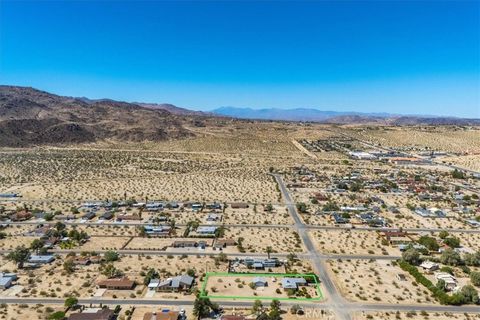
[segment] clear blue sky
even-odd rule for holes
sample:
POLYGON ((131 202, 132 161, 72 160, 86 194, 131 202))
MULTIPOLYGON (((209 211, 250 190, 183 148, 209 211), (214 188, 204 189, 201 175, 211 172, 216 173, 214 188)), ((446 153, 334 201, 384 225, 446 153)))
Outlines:
POLYGON ((326 110, 450 115, 480 118, 480 2, 439 1, 305 2, 240 2, 224 1, 194 2, 62 1, 50 2, 0 1, 0 83, 30 86, 59 94, 95 98, 105 97, 130 101, 167 102, 194 109, 208 110, 219 106, 270 107, 313 107, 326 110))

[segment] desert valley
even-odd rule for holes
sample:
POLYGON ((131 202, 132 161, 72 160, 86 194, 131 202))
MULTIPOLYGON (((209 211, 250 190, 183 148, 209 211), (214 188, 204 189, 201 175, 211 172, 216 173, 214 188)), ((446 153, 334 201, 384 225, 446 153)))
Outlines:
POLYGON ((109 100, 94 101, 54 95, 28 88, 1 86, 0 91, 0 319, 184 319, 215 317, 223 319, 394 319, 477 319, 479 314, 480 258, 480 128, 474 123, 433 124, 417 123, 402 124, 402 119, 379 119, 333 123, 243 120, 163 106, 143 106, 109 100))

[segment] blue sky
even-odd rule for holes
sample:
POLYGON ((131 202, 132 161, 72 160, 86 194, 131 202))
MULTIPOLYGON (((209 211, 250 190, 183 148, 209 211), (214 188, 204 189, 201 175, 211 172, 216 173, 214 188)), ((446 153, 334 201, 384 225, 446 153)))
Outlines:
POLYGON ((311 107, 326 110, 449 115, 480 118, 480 1, 373 1, 301 2, 167 1, 130 2, 126 1, 58 1, 52 2, 0 1, 0 83, 30 86, 64 95, 98 98, 106 97, 128 101, 167 102, 188 108, 207 110, 222 106, 298 108, 311 107))

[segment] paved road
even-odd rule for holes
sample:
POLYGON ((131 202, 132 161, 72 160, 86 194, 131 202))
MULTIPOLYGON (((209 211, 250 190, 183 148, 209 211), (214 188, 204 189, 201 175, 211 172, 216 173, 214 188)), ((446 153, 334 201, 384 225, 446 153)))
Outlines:
POLYGON ((289 212, 295 223, 295 227, 307 250, 312 257, 312 261, 321 282, 322 283, 331 302, 331 308, 337 318, 347 320, 351 319, 349 312, 344 307, 344 300, 337 290, 333 282, 326 271, 324 260, 319 258, 320 256, 315 247, 314 243, 312 242, 303 222, 298 213, 295 204, 292 200, 288 191, 280 175, 274 173, 274 175, 286 204, 289 212))
MULTIPOLYGON (((480 313, 480 306, 467 305, 463 306, 450 306, 438 305, 416 304, 377 304, 345 303, 344 308, 350 312, 361 311, 414 311, 470 313, 480 313)), ((93 298, 82 298, 78 300, 80 304, 88 305, 90 304, 97 305, 101 304, 108 305, 140 305, 163 306, 172 306, 183 307, 192 305, 194 301, 185 299, 168 300, 160 299, 116 299, 92 297, 93 298)), ((0 303, 15 304, 21 303, 28 304, 64 304, 65 299, 59 298, 30 298, 0 297, 0 303)), ((316 303, 300 301, 281 301, 282 305, 290 306, 293 305, 300 305, 305 309, 309 308, 324 309, 329 309, 333 306, 328 302, 320 303, 316 303)), ((253 302, 244 300, 227 300, 215 299, 222 307, 251 307, 253 302)))
MULTIPOLYGON (((183 251, 179 250, 175 251, 145 250, 135 249, 120 249, 115 251, 123 255, 136 255, 169 256, 169 255, 176 256, 211 256, 220 255, 220 251, 211 252, 199 251, 183 251)), ((382 260, 398 260, 401 256, 381 255, 366 255, 344 254, 322 254, 318 253, 315 257, 316 259, 325 260, 335 259, 350 260, 365 260, 369 259, 382 260)), ((267 257, 265 253, 228 253, 227 256, 230 258, 263 257, 267 257)), ((62 255, 62 254, 75 253, 79 254, 86 250, 81 249, 49 249, 50 253, 62 255)), ((289 253, 271 253, 270 256, 282 259, 288 258, 289 253)), ((301 259, 312 259, 312 255, 309 253, 296 253, 296 256, 301 259)), ((14 249, 0 250, 0 254, 7 254, 14 249)), ((96 253, 101 254, 111 250, 105 250, 95 250, 96 253)))
MULTIPOLYGON (((354 228, 347 226, 339 226, 329 225, 325 226, 317 225, 307 225, 303 224, 300 228, 315 230, 339 230, 364 231, 380 232, 383 231, 397 231, 401 229, 399 228, 392 227, 388 228, 378 228, 366 226, 355 226, 354 228)), ((89 222, 67 221, 61 221, 67 225, 78 226, 107 227, 122 227, 129 226, 133 227, 138 226, 152 225, 152 223, 141 222, 127 223, 109 223, 89 222)), ((297 224, 222 224, 215 223, 211 224, 202 224, 199 226, 223 226, 227 228, 232 227, 261 228, 297 228, 297 224)), ((451 233, 461 233, 480 234, 480 229, 447 228, 401 228, 403 231, 414 232, 438 232, 445 230, 451 233)), ((22 221, 20 222, 7 222, 4 224, 17 225, 29 225, 54 224, 58 221, 22 221)), ((175 225, 178 227, 186 226, 186 224, 177 224, 175 225)))

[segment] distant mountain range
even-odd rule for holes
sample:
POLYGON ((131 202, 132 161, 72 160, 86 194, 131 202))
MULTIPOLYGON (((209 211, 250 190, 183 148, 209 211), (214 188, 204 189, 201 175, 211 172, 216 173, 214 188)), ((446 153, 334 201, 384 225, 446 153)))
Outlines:
POLYGON ((467 125, 480 125, 480 119, 469 119, 450 117, 415 115, 402 115, 386 113, 339 112, 335 111, 326 111, 310 108, 302 108, 288 109, 270 108, 258 109, 230 107, 222 107, 212 110, 211 112, 218 115, 243 119, 271 120, 278 121, 293 121, 316 122, 346 124, 357 123, 372 123, 388 125, 415 125, 419 124, 436 125, 448 124, 467 125))
POLYGON ((272 108, 256 109, 248 108, 226 107, 223 107, 212 110, 213 113, 225 116, 248 119, 276 120, 289 121, 307 121, 320 122, 337 117, 348 116, 377 117, 385 118, 390 117, 393 115, 386 113, 372 113, 350 112, 324 111, 311 108, 302 108, 286 109, 272 108))
MULTIPOLYGON (((20 147, 45 144, 59 144, 88 143, 100 141, 159 141, 169 139, 178 139, 195 136, 199 132, 193 127, 220 126, 228 126, 234 118, 264 121, 309 121, 345 124, 415 125, 421 124, 430 125, 480 125, 480 119, 468 119, 437 117, 400 116, 383 113, 377 114, 350 112, 321 111, 313 109, 269 109, 255 110, 247 108, 238 108, 226 107, 217 109, 212 112, 204 112, 194 111, 169 104, 139 103, 130 103, 108 99, 93 99, 61 96, 27 87, 9 86, 0 86, 0 146, 20 147)), ((241 122, 246 120, 235 120, 241 122)))

